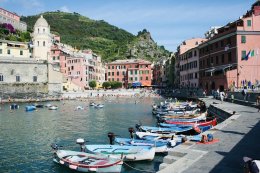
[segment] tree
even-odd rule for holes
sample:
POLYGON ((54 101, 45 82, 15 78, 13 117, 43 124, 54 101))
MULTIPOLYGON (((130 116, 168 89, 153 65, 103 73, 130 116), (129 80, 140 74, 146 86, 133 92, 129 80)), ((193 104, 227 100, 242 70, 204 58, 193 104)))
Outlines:
POLYGON ((95 88, 97 85, 95 80, 89 82, 89 86, 92 88, 95 88))
POLYGON ((111 87, 111 86, 110 82, 103 82, 102 86, 103 88, 107 88, 111 87))

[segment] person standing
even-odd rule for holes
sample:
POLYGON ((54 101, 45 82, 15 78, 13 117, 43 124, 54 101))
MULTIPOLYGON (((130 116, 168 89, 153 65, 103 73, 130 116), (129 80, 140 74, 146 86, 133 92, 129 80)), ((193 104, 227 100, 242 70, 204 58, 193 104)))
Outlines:
POLYGON ((221 104, 222 103, 225 97, 225 93, 226 92, 222 91, 220 93, 221 104))
POLYGON ((256 99, 256 103, 258 110, 259 113, 260 111, 260 95, 259 93, 256 99))

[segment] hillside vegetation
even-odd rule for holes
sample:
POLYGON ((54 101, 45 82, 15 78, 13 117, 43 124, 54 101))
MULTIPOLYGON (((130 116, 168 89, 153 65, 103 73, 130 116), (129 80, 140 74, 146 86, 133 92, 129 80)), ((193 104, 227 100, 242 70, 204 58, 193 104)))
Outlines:
MULTIPOLYGON (((110 24, 102 20, 93 20, 83 16, 77 13, 68 13, 62 12, 56 11, 58 12, 46 12, 42 14, 49 24, 51 28, 51 32, 61 36, 61 42, 67 44, 71 45, 78 49, 92 49, 96 53, 102 56, 102 60, 107 61, 112 61, 117 59, 136 58, 143 58, 151 61, 164 56, 168 56, 169 52, 162 47, 157 46, 157 45, 152 39, 149 32, 145 30, 141 32, 136 36, 124 30, 110 24)), ((33 31, 33 27, 36 21, 41 15, 36 15, 34 16, 22 17, 21 20, 26 22, 28 26, 28 29, 31 33, 33 31)))

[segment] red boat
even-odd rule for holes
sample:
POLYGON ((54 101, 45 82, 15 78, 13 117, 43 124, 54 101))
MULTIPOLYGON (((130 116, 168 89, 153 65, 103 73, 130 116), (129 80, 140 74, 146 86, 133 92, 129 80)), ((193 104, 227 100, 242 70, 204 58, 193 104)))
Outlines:
POLYGON ((168 124, 184 125, 195 125, 195 124, 199 126, 207 126, 211 125, 212 126, 216 126, 217 124, 217 119, 215 118, 212 120, 208 121, 204 121, 190 122, 176 121, 166 120, 165 123, 168 124))

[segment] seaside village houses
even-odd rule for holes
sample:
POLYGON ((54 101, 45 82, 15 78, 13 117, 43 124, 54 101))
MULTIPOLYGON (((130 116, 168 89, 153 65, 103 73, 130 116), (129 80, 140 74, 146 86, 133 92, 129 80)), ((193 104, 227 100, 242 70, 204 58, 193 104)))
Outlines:
POLYGON ((260 2, 258 1, 252 5, 251 9, 238 19, 221 27, 213 27, 205 33, 206 39, 196 38, 184 41, 178 48, 176 53, 175 70, 175 86, 190 88, 195 87, 201 88, 209 94, 218 89, 221 91, 226 90, 233 90, 236 88, 245 88, 243 87, 252 88, 259 87, 260 73, 260 15, 260 2))
MULTIPOLYGON (((104 65, 101 61, 101 57, 95 54, 90 50, 86 50, 80 51, 73 48, 71 46, 60 43, 60 37, 50 33, 50 27, 46 20, 41 15, 34 25, 34 30, 32 34, 32 43, 4 40, 0 40, 0 86, 1 98, 32 98, 48 96, 60 96, 63 89, 68 91, 72 90, 76 91, 80 90, 89 89, 88 82, 92 80, 96 80, 99 88, 105 80, 105 69, 104 65)), ((26 31, 27 26, 24 22, 20 22, 20 17, 1 8, 1 23, 7 23, 14 24, 18 30, 26 31), (13 20, 9 19, 13 17, 13 20)))

